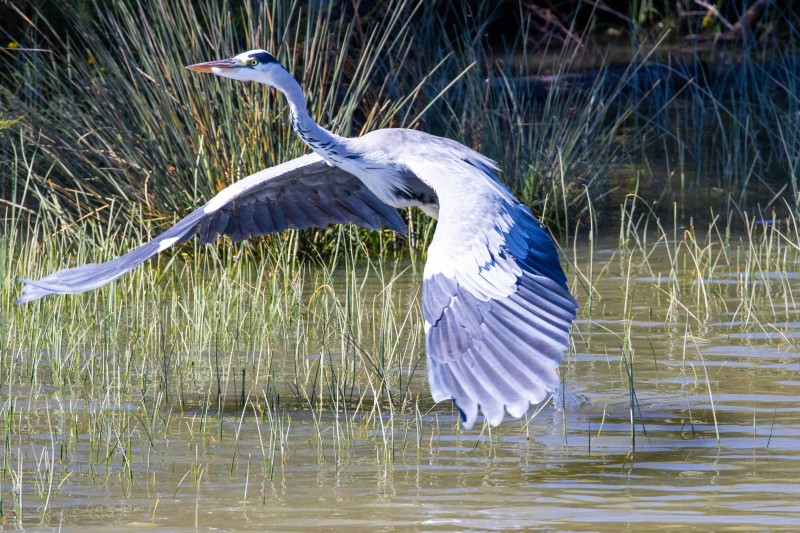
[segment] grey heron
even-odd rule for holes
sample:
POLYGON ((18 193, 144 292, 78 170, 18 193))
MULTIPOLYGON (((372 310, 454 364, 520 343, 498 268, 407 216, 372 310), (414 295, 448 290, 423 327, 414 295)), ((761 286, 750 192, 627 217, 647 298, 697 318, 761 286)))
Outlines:
POLYGON ((313 152, 249 176, 233 184, 153 240, 111 261, 61 270, 36 281, 27 280, 19 304, 56 293, 77 293, 93 289, 120 277, 154 255, 197 236, 204 244, 226 234, 234 241, 294 228, 324 227, 336 223, 354 223, 376 231, 384 226, 404 234, 406 227, 396 208, 418 207, 438 221, 424 267, 422 297, 429 384, 434 402, 454 400, 465 428, 471 429, 480 411, 493 427, 504 419, 504 410, 517 419, 559 385, 558 367, 569 344, 569 333, 578 305, 570 293, 554 242, 528 207, 518 201, 499 180, 495 162, 457 142, 410 129, 380 129, 356 138, 344 138, 322 128, 309 116, 303 91, 293 76, 266 50, 252 50, 231 58, 192 65, 186 68, 236 80, 253 81, 274 87, 286 96, 290 107, 292 126, 313 152))

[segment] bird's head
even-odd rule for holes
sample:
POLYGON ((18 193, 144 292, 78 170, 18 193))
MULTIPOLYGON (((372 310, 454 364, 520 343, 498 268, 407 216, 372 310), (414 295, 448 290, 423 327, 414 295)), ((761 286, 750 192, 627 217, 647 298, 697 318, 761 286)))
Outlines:
POLYGON ((199 72, 212 73, 218 76, 245 81, 256 81, 273 86, 272 80, 276 79, 285 70, 271 53, 258 49, 242 53, 231 58, 195 64, 186 67, 187 69, 199 72))

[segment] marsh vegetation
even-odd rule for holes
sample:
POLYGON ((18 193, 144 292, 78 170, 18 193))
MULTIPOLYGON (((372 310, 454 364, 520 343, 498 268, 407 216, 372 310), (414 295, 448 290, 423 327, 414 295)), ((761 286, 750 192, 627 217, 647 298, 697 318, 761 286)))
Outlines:
POLYGON ((714 60, 677 51, 675 34, 658 34, 638 15, 624 45, 633 59, 621 70, 605 62, 588 88, 568 83, 540 91, 544 75, 565 76, 591 57, 608 58, 588 28, 577 42, 521 34, 499 51, 480 41, 491 18, 479 12, 443 29, 435 3, 391 2, 383 12, 315 9, 291 1, 189 4, 147 0, 65 8, 66 33, 40 13, 25 11, 24 40, 3 55, 0 227, 0 528, 17 528, 33 524, 137 528, 143 523, 164 527, 416 527, 422 529, 505 529, 543 524, 563 529, 601 522, 678 523, 790 526, 797 510, 798 400, 800 232, 797 214, 800 159, 800 82, 793 29, 771 47, 752 42, 723 43, 714 60), (416 127, 457 139, 500 161, 507 185, 547 221, 581 309, 563 367, 563 393, 521 420, 464 432, 453 407, 428 400, 419 291, 424 252, 435 226, 419 212, 408 212, 409 238, 346 227, 283 234, 239 244, 198 245, 192 241, 99 291, 16 306, 20 277, 36 278, 65 266, 108 260, 146 240, 230 183, 260 168, 298 156, 304 148, 288 127, 284 102, 261 87, 185 75, 184 65, 257 46, 271 49, 303 82, 317 120, 351 136, 384 126, 416 127), (710 77, 709 68, 727 61, 741 67, 710 77))

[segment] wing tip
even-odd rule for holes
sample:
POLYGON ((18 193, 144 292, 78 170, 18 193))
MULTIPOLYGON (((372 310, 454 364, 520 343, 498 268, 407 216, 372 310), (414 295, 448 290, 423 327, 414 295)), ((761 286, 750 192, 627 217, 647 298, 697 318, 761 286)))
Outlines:
POLYGON ((404 221, 403 221, 399 224, 401 225, 397 225, 387 226, 395 232, 403 236, 407 237, 408 235, 408 228, 404 221))
POLYGON ((56 292, 50 288, 33 280, 22 278, 17 278, 18 281, 24 284, 22 291, 22 296, 21 296, 15 300, 15 304, 19 305, 45 297, 56 292))
POLYGON ((501 395, 502 397, 488 397, 484 395, 479 399, 465 391, 453 390, 449 388, 443 389, 448 379, 443 376, 432 375, 431 388, 432 398, 436 403, 451 401, 458 411, 461 424, 465 430, 471 430, 481 414, 491 427, 497 427, 504 421, 507 415, 518 420, 527 414, 531 406, 542 404, 562 384, 558 374, 554 372, 556 380, 538 384, 518 394, 501 395))
POLYGON ((531 406, 540 404, 548 400, 548 395, 553 394, 553 390, 547 389, 542 397, 536 400, 530 400, 514 402, 502 405, 498 404, 491 408, 488 408, 480 404, 476 404, 473 409, 468 411, 459 407, 457 399, 452 399, 454 406, 458 409, 460 417, 460 421, 465 430, 471 430, 481 413, 491 427, 497 427, 504 421, 507 415, 515 419, 520 419, 526 415, 531 406))

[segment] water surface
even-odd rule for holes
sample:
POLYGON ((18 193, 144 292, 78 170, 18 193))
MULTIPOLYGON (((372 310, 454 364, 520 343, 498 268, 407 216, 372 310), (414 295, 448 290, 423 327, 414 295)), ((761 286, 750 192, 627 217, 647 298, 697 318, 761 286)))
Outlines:
MULTIPOLYGON (((508 420, 498 428, 463 431, 451 406, 429 401, 424 365, 407 365, 409 402, 383 398, 367 407, 343 398, 336 413, 330 395, 322 403, 270 405, 269 397, 292 397, 287 381, 296 369, 294 356, 275 349, 271 384, 247 392, 246 407, 229 395, 220 411, 191 388, 187 370, 182 403, 173 393, 137 393, 136 388, 88 393, 73 376, 70 387, 5 375, 0 393, 5 431, 2 485, 2 530, 43 525, 68 529, 137 531, 150 528, 236 530, 361 530, 480 531, 542 528, 562 531, 610 529, 792 529, 800 525, 800 347, 800 319, 793 302, 800 298, 794 272, 742 274, 723 269, 673 271, 665 246, 649 256, 646 268, 609 242, 594 250, 593 297, 590 306, 585 285, 574 285, 583 309, 573 333, 574 346, 561 369, 566 382, 560 409, 548 404, 529 420, 508 420)), ((396 316, 418 318, 418 274, 408 268, 394 283, 402 295, 396 316)), ((349 365, 331 348, 315 359, 330 368, 349 365)), ((422 357, 419 339, 402 348, 410 362, 422 357)), ((577 263, 588 273, 589 250, 577 253, 577 263)), ((406 327, 421 330, 419 321, 406 327)))

